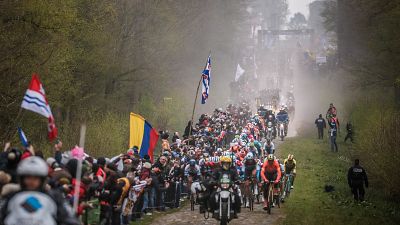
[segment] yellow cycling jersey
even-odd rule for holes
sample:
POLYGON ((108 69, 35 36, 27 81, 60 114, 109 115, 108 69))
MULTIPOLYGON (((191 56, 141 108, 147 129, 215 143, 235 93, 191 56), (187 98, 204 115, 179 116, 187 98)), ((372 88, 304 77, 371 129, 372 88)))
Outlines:
POLYGON ((285 169, 285 173, 296 173, 296 162, 293 158, 293 160, 291 164, 288 160, 289 159, 285 159, 284 162, 285 169))

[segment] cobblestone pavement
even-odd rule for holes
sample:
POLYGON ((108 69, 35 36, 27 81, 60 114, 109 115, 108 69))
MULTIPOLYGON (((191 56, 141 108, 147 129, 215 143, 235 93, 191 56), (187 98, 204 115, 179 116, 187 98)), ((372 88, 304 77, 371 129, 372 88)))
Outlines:
MULTIPOLYGON (((217 220, 210 218, 206 220, 203 215, 199 213, 197 205, 194 212, 190 211, 190 205, 186 204, 181 210, 175 213, 169 214, 156 219, 152 224, 163 225, 212 225, 219 224, 217 220)), ((250 212, 248 208, 242 208, 239 218, 234 220, 229 223, 229 225, 256 225, 276 224, 279 220, 284 218, 286 216, 282 213, 282 209, 276 207, 272 209, 271 215, 268 215, 267 212, 262 209, 262 204, 254 204, 254 211, 250 212)))

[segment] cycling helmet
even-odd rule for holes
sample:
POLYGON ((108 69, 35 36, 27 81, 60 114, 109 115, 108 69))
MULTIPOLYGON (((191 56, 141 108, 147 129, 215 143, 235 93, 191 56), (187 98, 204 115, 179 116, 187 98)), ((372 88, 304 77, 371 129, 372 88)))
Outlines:
POLYGON ((269 154, 267 157, 268 162, 269 161, 273 161, 274 159, 274 155, 273 154, 269 154))
POLYGON ((220 162, 223 163, 231 163, 232 161, 231 157, 227 156, 224 156, 220 157, 220 162))
POLYGON ((249 152, 248 154, 247 152, 246 159, 250 160, 254 159, 253 153, 249 152))
POLYGON ((196 165, 196 160, 192 159, 189 161, 189 165, 193 167, 194 166, 196 165))
POLYGON ((293 161, 294 157, 294 155, 290 154, 289 153, 287 160, 289 161, 293 161))
POLYGON ((21 161, 18 166, 17 170, 17 174, 20 176, 31 176, 46 177, 48 174, 48 166, 46 162, 41 158, 36 156, 31 156, 21 161))

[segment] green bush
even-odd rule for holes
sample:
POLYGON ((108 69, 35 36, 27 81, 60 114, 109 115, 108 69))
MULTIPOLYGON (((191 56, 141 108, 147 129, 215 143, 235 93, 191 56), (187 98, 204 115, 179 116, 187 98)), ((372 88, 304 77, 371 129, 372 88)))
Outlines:
POLYGON ((400 154, 399 150, 400 146, 400 111, 390 102, 386 102, 379 99, 369 100, 359 104, 353 108, 351 115, 355 128, 356 143, 351 153, 354 158, 360 158, 364 165, 368 170, 373 185, 381 186, 386 196, 397 199, 400 199, 400 189, 399 191, 400 180, 396 178, 400 171, 400 167, 396 166, 400 159, 400 154))

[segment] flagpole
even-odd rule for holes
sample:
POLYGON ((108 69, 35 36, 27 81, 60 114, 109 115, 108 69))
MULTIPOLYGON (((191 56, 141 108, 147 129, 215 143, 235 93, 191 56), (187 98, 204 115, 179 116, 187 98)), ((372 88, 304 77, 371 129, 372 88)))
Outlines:
POLYGON ((199 81, 198 84, 196 92, 195 99, 194 101, 192 114, 191 119, 191 124, 189 130, 189 136, 191 136, 193 124, 194 117, 196 105, 198 97, 198 94, 200 86, 202 80, 202 76, 201 76, 199 81))
MULTIPOLYGON (((73 212, 76 213, 79 205, 79 197, 81 182, 82 171, 83 155, 78 157, 78 161, 76 175, 76 180, 74 188, 73 207, 73 212)), ((85 123, 81 125, 80 133, 80 137, 79 146, 80 147, 84 149, 85 140, 86 132, 86 125, 85 123)))
MULTIPOLYGON (((193 106, 192 114, 191 119, 191 124, 189 130, 189 136, 187 137, 190 137, 192 132, 193 123, 196 106, 196 103, 198 98, 198 94, 200 86, 203 76, 203 73, 202 76, 201 76, 199 81, 198 84, 196 91, 195 98, 193 106)), ((204 68, 207 66, 208 60, 211 55, 211 50, 209 53, 209 56, 207 57, 206 64, 204 68)))

